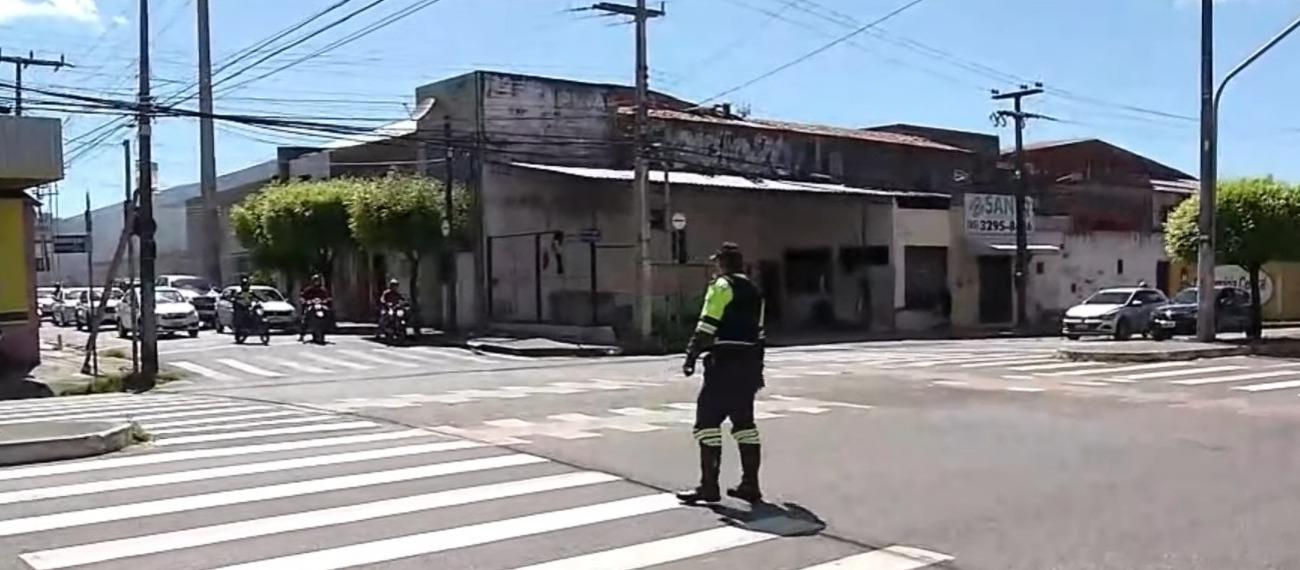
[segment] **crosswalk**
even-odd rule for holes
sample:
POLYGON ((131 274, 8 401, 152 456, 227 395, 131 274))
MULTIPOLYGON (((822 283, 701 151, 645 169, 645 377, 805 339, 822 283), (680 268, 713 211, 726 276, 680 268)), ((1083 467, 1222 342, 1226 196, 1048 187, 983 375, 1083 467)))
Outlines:
POLYGON ((17 422, 68 417, 134 417, 156 440, 142 448, 92 459, 0 468, 0 566, 47 570, 69 568, 129 568, 283 570, 379 567, 562 570, 628 570, 663 565, 684 568, 739 568, 797 570, 918 570, 948 563, 952 556, 904 544, 848 553, 844 544, 812 537, 790 538, 755 524, 720 524, 714 511, 681 505, 673 497, 606 473, 589 471, 476 441, 289 406, 170 394, 138 396, 111 395, 0 404, 0 421, 17 422), (781 563, 770 556, 779 547, 781 563))
MULTIPOLYGON (((1015 392, 1040 392, 1053 382, 1079 387, 1135 386, 1174 389, 1218 387, 1233 395, 1289 393, 1300 395, 1300 363, 1247 356, 1196 360, 1141 363, 1120 363, 1089 361, 1066 361, 1058 358, 1052 346, 1017 345, 1013 343, 981 343, 977 345, 941 345, 910 348, 890 347, 859 347, 818 350, 788 349, 774 352, 767 357, 767 377, 773 379, 813 378, 858 373, 865 367, 902 372, 940 372, 991 377, 1020 384, 1009 385, 1004 389, 1015 392)), ((967 386, 972 384, 961 379, 945 378, 932 383, 941 386, 967 386)))
POLYGON ((409 373, 425 370, 461 370, 545 363, 561 363, 572 359, 558 358, 530 358, 504 354, 476 353, 450 347, 426 347, 422 346, 397 348, 375 347, 358 344, 346 348, 306 346, 277 347, 267 350, 255 346, 229 350, 227 354, 201 353, 170 355, 165 364, 194 378, 209 382, 235 382, 251 380, 275 380, 380 373, 384 372, 409 373))

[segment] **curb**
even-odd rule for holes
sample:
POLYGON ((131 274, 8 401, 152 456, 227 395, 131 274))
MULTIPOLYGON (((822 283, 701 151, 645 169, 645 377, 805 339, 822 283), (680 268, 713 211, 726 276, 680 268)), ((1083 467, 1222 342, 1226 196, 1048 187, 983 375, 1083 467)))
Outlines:
POLYGON ((1057 357, 1065 360, 1076 361, 1119 362, 1144 363, 1171 361, 1185 361, 1197 359, 1247 355, 1258 353, 1252 346, 1229 346, 1202 349, 1174 350, 1167 352, 1094 352, 1065 349, 1059 349, 1056 353, 1057 357))
POLYGON ((494 353, 525 357, 596 357, 617 356, 622 354, 621 348, 613 347, 553 348, 515 348, 507 346, 489 343, 476 343, 470 340, 463 345, 472 350, 490 353, 494 353))
POLYGON ((120 422, 70 422, 84 424, 97 431, 92 431, 57 437, 42 437, 0 442, 0 465, 7 466, 91 457, 118 451, 132 444, 135 440, 135 435, 143 430, 133 421, 120 422))

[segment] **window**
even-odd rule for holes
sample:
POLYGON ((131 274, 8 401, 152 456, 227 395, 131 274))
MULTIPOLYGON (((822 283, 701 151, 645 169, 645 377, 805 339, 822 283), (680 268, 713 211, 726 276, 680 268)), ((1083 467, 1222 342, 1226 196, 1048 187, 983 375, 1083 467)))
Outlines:
POLYGON ((665 230, 665 219, 666 215, 664 209, 651 209, 649 212, 649 225, 652 230, 665 230))
POLYGON ((1118 259, 1116 265, 1116 271, 1118 275, 1123 275, 1124 271, 1124 264, 1123 259, 1118 259))
POLYGON ((1037 261, 1035 270, 1036 274, 1041 275, 1044 273, 1044 263, 1042 262, 1038 262, 1037 261))
POLYGON ((831 288, 832 257, 830 248, 811 250, 792 250, 785 253, 786 276, 786 290, 791 294, 815 294, 829 292, 831 288))
POLYGON ((1166 300, 1163 295, 1155 291, 1142 291, 1137 294, 1137 298, 1144 304, 1162 303, 1166 300))

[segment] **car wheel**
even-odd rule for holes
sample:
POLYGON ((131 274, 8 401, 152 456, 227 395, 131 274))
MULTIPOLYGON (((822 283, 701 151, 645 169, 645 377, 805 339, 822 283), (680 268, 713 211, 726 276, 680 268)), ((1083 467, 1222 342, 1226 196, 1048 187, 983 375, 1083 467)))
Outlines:
POLYGON ((1150 334, 1151 339, 1157 341, 1164 341, 1169 339, 1173 336, 1171 332, 1161 329, 1153 329, 1150 334))
POLYGON ((199 335, 199 330, 197 329, 193 329, 188 331, 188 334, 190 338, 197 338, 199 335))
POLYGON ((1129 324, 1124 320, 1122 319, 1117 321, 1114 333, 1114 340, 1124 341, 1127 340, 1131 337, 1131 332, 1129 329, 1129 324))
POLYGON ((1080 335, 1065 335, 1065 339, 1072 341, 1076 341, 1080 339, 1080 335))

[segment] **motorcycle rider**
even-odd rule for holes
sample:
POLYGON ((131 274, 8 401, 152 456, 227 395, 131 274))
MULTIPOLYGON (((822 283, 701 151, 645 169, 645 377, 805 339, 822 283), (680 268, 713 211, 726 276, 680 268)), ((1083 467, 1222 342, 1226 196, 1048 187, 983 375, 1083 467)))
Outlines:
POLYGON ((394 278, 389 281, 388 286, 382 293, 380 297, 380 325, 381 331, 387 324, 387 309, 395 305, 405 303, 405 298, 399 290, 400 284, 398 280, 394 278))
POLYGON ((712 258, 717 264, 717 276, 708 288, 696 330, 690 341, 682 371, 688 377, 694 374, 697 360, 702 353, 708 352, 704 359, 704 379, 697 400, 694 435, 699 448, 701 476, 700 485, 692 490, 678 493, 677 497, 685 503, 721 501, 718 483, 722 451, 722 422, 730 418, 732 435, 740 453, 742 476, 740 485, 727 491, 730 496, 757 503, 762 497, 758 476, 761 459, 761 447, 758 429, 754 421, 754 398, 763 385, 764 327, 765 308, 762 293, 744 272, 743 256, 737 244, 726 242, 712 258))
POLYGON ((232 299, 233 310, 232 325, 233 329, 238 330, 242 326, 246 326, 253 304, 258 300, 251 290, 251 279, 246 275, 241 275, 240 280, 239 290, 232 299))
POLYGON ((318 273, 312 276, 308 284, 304 285, 299 294, 299 326, 300 334, 298 339, 300 342, 304 339, 308 305, 312 301, 317 300, 321 300, 329 307, 332 300, 329 291, 325 286, 323 276, 318 273))

